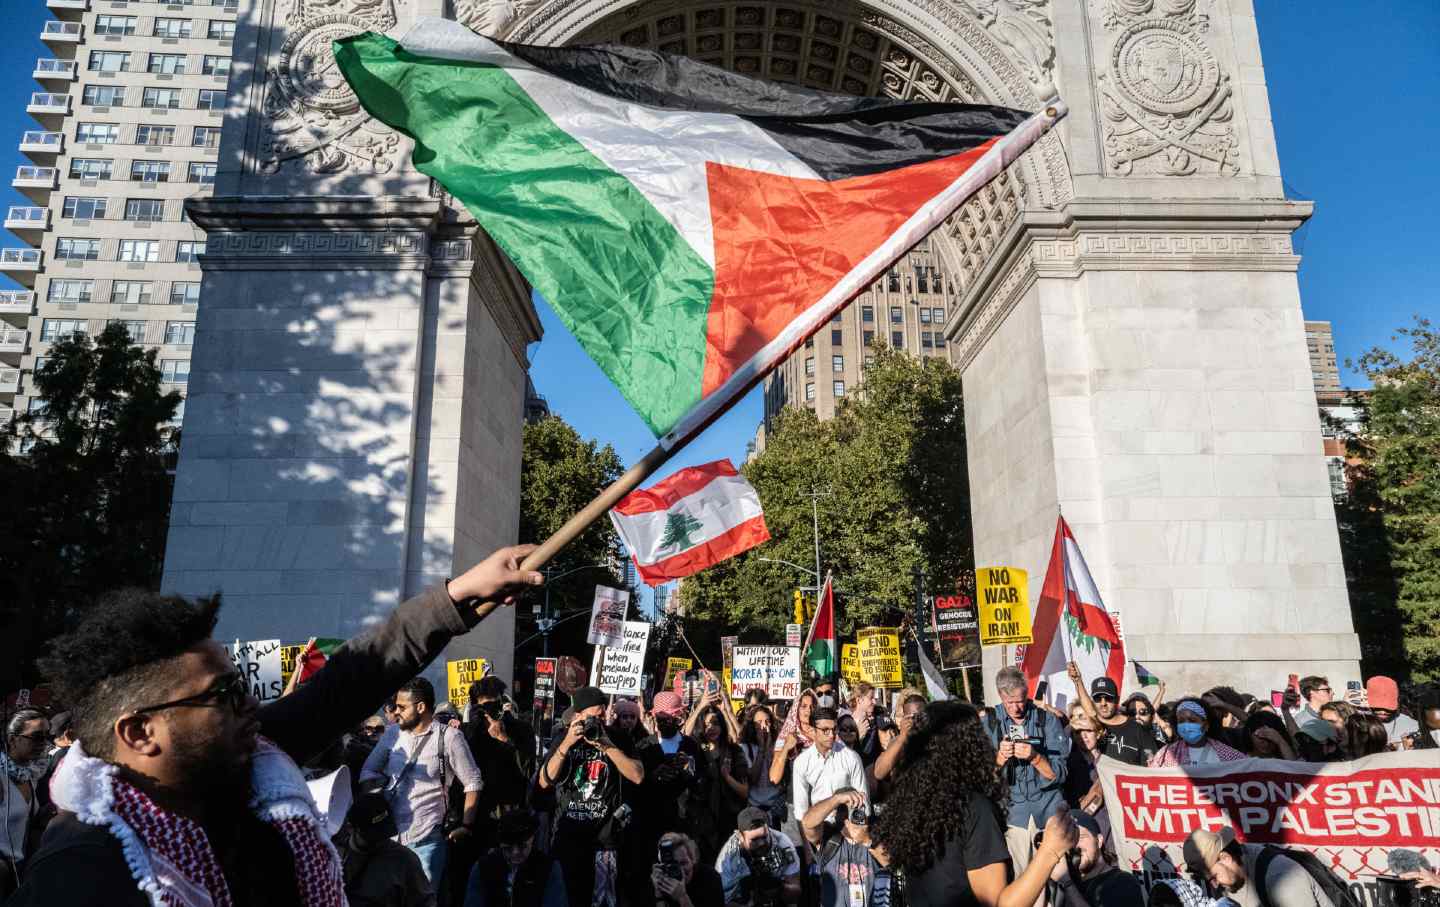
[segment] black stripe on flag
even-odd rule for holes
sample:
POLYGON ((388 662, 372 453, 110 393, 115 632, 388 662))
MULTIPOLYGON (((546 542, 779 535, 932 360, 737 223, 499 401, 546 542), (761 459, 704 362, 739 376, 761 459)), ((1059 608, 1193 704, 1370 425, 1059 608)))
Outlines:
POLYGON ((612 97, 649 107, 729 114, 744 117, 769 132, 776 142, 827 180, 875 173, 962 153, 1013 130, 1029 115, 1025 112, 997 106, 861 97, 802 87, 745 76, 685 57, 618 45, 555 48, 504 43, 511 54, 558 78, 612 97))

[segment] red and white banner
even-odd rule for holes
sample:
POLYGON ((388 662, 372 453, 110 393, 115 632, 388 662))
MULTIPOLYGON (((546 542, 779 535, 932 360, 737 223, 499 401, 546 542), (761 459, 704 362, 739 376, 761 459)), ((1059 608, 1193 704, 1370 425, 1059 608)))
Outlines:
POLYGON ((1216 765, 1160 769, 1138 768, 1104 757, 1098 766, 1118 865, 1142 879, 1147 889, 1158 879, 1186 874, 1182 846, 1191 830, 1231 825, 1239 841, 1302 848, 1312 851, 1345 882, 1363 905, 1376 905, 1374 876, 1386 874, 1390 851, 1403 848, 1422 855, 1432 866, 1440 864, 1440 749, 1380 754, 1351 762, 1309 763, 1253 758, 1216 765))

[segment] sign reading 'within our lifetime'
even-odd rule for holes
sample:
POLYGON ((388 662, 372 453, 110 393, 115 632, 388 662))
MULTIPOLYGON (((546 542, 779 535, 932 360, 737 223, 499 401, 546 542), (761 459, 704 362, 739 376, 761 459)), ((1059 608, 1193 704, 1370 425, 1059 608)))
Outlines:
POLYGON ((789 700, 798 697, 800 690, 800 661, 798 648, 782 646, 746 646, 736 645, 733 650, 732 684, 734 696, 743 698, 751 689, 764 689, 771 700, 789 700))
POLYGON ((1029 645, 1033 640, 1028 592, 1028 573, 1020 567, 980 567, 976 572, 977 616, 981 645, 1029 645))
POLYGON ((903 687, 903 668, 900 650, 899 634, 897 628, 883 628, 869 627, 857 631, 857 650, 861 679, 877 687, 892 689, 903 687))

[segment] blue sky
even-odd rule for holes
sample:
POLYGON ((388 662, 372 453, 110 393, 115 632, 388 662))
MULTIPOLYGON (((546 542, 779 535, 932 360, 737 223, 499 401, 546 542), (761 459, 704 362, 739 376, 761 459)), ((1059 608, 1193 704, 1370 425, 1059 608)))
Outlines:
MULTIPOLYGON (((1293 196, 1314 199, 1317 213, 1298 239, 1304 259, 1300 275, 1306 317, 1334 322, 1343 382, 1357 383, 1343 368, 1343 360, 1377 344, 1387 344, 1395 327, 1408 323, 1413 313, 1439 314, 1432 277, 1440 187, 1432 172, 1440 142, 1440 122, 1431 108, 1440 94, 1440 4, 1430 0, 1388 0, 1372 7, 1331 0, 1255 0, 1283 174, 1293 196)), ((641 457, 655 443, 648 431, 546 307, 541 309, 547 339, 532 348, 534 381, 555 412, 572 422, 582 434, 612 443, 627 464, 641 457)), ((23 111, 29 93, 41 89, 29 77, 35 58, 50 55, 37 37, 48 14, 41 0, 5 0, 13 38, 0 47, 0 121, 10 163, 4 168, 6 180, 24 160, 15 147, 23 130, 38 128, 23 111)), ((691 446, 672 468, 727 456, 740 461, 762 413, 758 393, 753 393, 691 446)), ((21 195, 9 190, 9 205, 26 203, 21 195)), ((8 235, 5 245, 21 245, 8 235)))

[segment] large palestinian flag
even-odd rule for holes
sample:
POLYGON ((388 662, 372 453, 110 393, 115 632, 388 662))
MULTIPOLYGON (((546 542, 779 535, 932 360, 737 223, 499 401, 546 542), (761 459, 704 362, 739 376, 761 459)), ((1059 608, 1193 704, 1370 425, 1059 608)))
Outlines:
POLYGON ((668 448, 685 439, 708 422, 1047 130, 1065 112, 1057 99, 1037 115, 997 107, 853 97, 760 81, 680 57, 617 46, 551 48, 506 44, 483 37, 452 21, 426 18, 399 41, 371 32, 334 43, 339 67, 370 114, 415 139, 414 164, 466 205, 668 448))

